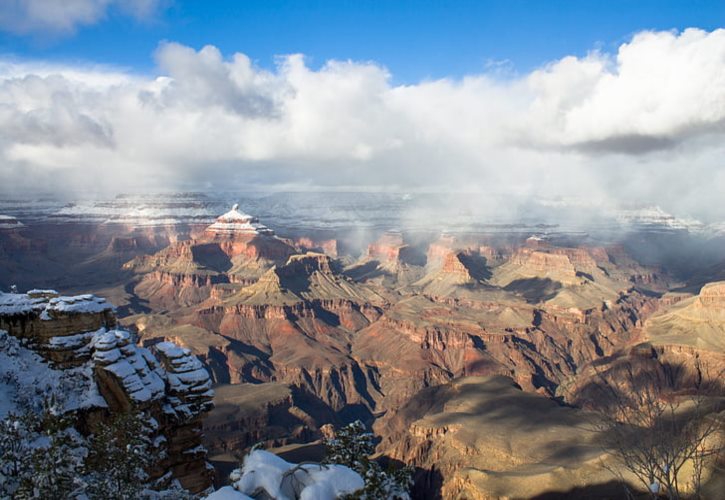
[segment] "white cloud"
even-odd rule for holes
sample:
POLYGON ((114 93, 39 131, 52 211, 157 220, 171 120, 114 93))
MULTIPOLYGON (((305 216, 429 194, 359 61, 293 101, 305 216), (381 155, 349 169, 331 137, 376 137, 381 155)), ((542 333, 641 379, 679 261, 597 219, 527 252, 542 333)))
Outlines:
POLYGON ((388 70, 372 62, 329 61, 317 71, 309 68, 301 55, 282 56, 273 72, 258 68, 242 53, 226 58, 213 46, 197 50, 170 42, 157 50, 158 77, 144 77, 105 67, 63 67, 34 62, 0 64, 0 181, 4 186, 87 190, 211 186, 247 188, 251 185, 350 186, 410 189, 457 189, 553 196, 576 196, 609 200, 642 200, 693 213, 725 217, 720 197, 725 179, 720 175, 725 117, 725 31, 706 32, 694 29, 681 32, 642 32, 611 54, 594 52, 582 58, 566 57, 514 79, 503 79, 495 73, 393 86, 388 70))
POLYGON ((0 30, 18 34, 61 35, 73 34, 79 26, 92 25, 103 19, 110 8, 117 8, 121 11, 138 19, 149 19, 165 1, 163 0, 3 0, 0 4, 0 30))

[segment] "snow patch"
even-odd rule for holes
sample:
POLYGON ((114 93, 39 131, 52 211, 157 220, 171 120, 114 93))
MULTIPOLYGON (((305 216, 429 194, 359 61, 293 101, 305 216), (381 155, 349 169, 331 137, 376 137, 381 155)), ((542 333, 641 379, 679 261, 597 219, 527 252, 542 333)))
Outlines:
POLYGON ((269 452, 261 450, 255 450, 248 455, 241 470, 234 471, 230 477, 234 481, 232 485, 217 492, 206 498, 214 500, 233 500, 250 498, 246 495, 258 495, 261 489, 265 491, 269 497, 279 500, 334 500, 346 494, 350 494, 365 487, 363 478, 350 468, 340 465, 306 464, 292 464, 269 452))
POLYGON ((235 489, 231 486, 225 486, 220 489, 214 492, 210 495, 204 498, 206 500, 252 500, 252 497, 244 494, 235 489))
POLYGON ((247 214, 238 211, 238 204, 235 204, 231 210, 217 218, 217 220, 206 229, 210 232, 223 234, 230 233, 244 233, 253 234, 274 235, 273 231, 259 222, 257 218, 247 214))
POLYGON ((88 294, 76 296, 60 296, 53 290, 40 290, 34 289, 25 294, 9 293, 0 293, 0 315, 17 315, 35 313, 40 313, 42 319, 47 321, 53 318, 53 313, 70 313, 74 314, 89 313, 97 313, 113 310, 113 306, 103 298, 88 294))
POLYGON ((100 394, 93 378, 91 363, 69 369, 54 369, 38 354, 24 347, 19 340, 0 329, 0 418, 5 418, 8 413, 21 413, 23 408, 39 406, 50 395, 57 395, 63 411, 71 411, 83 408, 98 407, 107 407, 105 401, 100 394))

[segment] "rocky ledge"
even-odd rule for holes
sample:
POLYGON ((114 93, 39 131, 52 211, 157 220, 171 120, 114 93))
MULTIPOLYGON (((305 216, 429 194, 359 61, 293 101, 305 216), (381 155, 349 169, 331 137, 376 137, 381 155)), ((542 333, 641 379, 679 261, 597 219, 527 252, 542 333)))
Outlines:
POLYGON ((24 294, 0 294, 0 358, 5 359, 0 368, 2 379, 0 395, 5 400, 0 413, 13 411, 15 401, 27 397, 27 393, 50 392, 56 389, 65 402, 63 409, 75 418, 75 427, 82 433, 92 432, 99 422, 112 420, 116 414, 137 410, 149 416, 155 430, 155 442, 162 444, 165 458, 150 471, 151 477, 175 479, 186 489, 194 493, 204 492, 212 486, 213 470, 206 460, 206 451, 202 445, 202 420, 211 409, 213 394, 210 377, 197 358, 188 351, 168 342, 162 342, 150 349, 136 345, 134 336, 127 331, 116 329, 116 318, 111 305, 101 298, 90 295, 65 297, 52 290, 34 290, 24 294))

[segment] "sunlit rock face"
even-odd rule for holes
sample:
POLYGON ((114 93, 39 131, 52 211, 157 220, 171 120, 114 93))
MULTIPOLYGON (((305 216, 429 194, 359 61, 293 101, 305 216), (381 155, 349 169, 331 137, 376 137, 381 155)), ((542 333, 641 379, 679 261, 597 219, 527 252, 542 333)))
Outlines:
POLYGON ((725 282, 707 283, 701 290, 699 294, 699 301, 702 306, 707 307, 725 307, 725 282))
MULTIPOLYGON (((578 409, 561 406, 550 399, 522 391, 510 378, 501 376, 459 378, 452 382, 422 390, 401 407, 380 432, 384 436, 380 446, 383 452, 394 459, 417 467, 413 492, 415 499, 462 498, 481 499, 504 498, 581 498, 565 494, 572 490, 594 484, 614 482, 615 474, 601 464, 613 464, 612 457, 603 451, 593 424, 594 416, 578 409)), ((614 498, 619 495, 621 486, 614 484, 600 498, 614 498)))
POLYGON ((375 405, 362 387, 366 384, 364 373, 359 364, 350 354, 350 343, 355 333, 378 319, 386 303, 385 299, 368 286, 358 283, 343 275, 329 256, 315 253, 291 256, 285 264, 273 267, 263 274, 256 283, 245 287, 228 297, 208 301, 184 319, 196 327, 219 333, 225 338, 251 347, 243 358, 231 352, 226 353, 230 378, 247 382, 276 380, 301 387, 313 394, 336 411, 355 405, 371 407, 375 405))
POLYGON ((230 211, 222 215, 199 235, 189 240, 176 242, 154 254, 136 258, 126 263, 124 268, 142 276, 135 288, 135 293, 156 308, 169 308, 198 304, 212 296, 217 285, 244 286, 255 283, 266 271, 275 265, 282 264, 297 251, 291 243, 275 236, 273 231, 260 223, 257 218, 238 211, 237 204, 230 211))

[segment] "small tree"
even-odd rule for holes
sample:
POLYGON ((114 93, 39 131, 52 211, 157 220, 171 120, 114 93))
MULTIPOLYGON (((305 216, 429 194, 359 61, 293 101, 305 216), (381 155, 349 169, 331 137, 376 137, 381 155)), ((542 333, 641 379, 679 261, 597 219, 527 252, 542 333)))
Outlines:
MULTIPOLYGON (((688 393, 677 392, 675 379, 660 364, 657 371, 636 370, 629 362, 606 374, 599 372, 598 396, 594 405, 599 414, 599 424, 605 448, 617 457, 626 471, 635 476, 652 498, 663 496, 672 500, 684 498, 701 498, 704 474, 723 451, 723 422, 718 413, 722 408, 721 395, 711 390, 715 386, 707 381, 719 381, 720 377, 703 377, 704 369, 698 364, 696 368, 699 375, 688 393)), ((628 496, 634 495, 627 489, 628 496)), ((609 469, 618 472, 613 466, 609 469)))
POLYGON ((140 498, 144 489, 149 486, 149 477, 147 471, 156 458, 150 438, 151 430, 147 425, 148 418, 141 412, 128 412, 119 414, 108 423, 102 423, 89 439, 89 451, 85 469, 87 476, 86 493, 92 498, 127 500, 140 498))
POLYGON ((29 407, 21 416, 9 415, 0 425, 0 453, 2 461, 0 467, 2 478, 0 490, 4 497, 10 497, 19 499, 44 497, 50 500, 72 498, 80 489, 79 474, 85 454, 83 439, 73 428, 74 416, 61 411, 56 399, 51 396, 43 401, 39 414, 29 407))
POLYGON ((29 431, 23 420, 23 416, 11 414, 0 422, 0 498, 10 498, 18 489, 21 481, 25 478, 30 451, 29 440, 29 431))
POLYGON ((375 452, 374 435, 366 431, 365 426, 358 420, 339 429, 333 438, 325 439, 326 451, 326 456, 323 463, 346 465, 357 472, 363 477, 365 484, 364 489, 345 498, 351 499, 370 500, 376 499, 405 500, 410 499, 409 492, 412 481, 412 470, 409 466, 397 470, 389 469, 385 472, 378 463, 369 458, 375 452))

